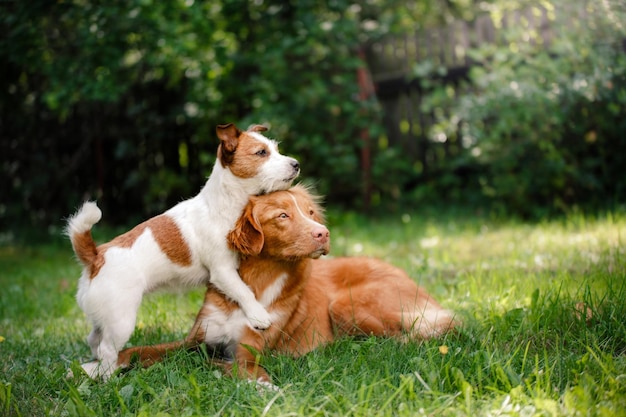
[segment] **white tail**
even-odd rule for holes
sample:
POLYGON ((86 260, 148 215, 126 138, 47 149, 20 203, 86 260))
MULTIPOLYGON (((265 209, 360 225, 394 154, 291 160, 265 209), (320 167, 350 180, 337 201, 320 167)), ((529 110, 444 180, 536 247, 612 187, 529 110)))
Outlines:
POLYGON ((72 239, 74 234, 81 234, 92 229, 93 225, 100 221, 102 213, 95 202, 85 202, 83 205, 74 215, 69 218, 66 229, 66 234, 72 239))

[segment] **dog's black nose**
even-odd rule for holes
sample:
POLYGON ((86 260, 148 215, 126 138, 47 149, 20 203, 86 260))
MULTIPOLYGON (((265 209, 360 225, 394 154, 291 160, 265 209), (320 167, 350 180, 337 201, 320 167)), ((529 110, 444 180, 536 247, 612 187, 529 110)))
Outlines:
POLYGON ((299 169, 299 162, 297 160, 293 159, 292 158, 291 164, 294 169, 294 170, 298 171, 299 169))

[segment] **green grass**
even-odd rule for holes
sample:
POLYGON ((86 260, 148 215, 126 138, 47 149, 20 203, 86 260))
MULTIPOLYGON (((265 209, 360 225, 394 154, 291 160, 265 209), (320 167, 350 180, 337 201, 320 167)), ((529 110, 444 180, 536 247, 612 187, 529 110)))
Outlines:
MULTIPOLYGON (((560 220, 531 224, 418 210, 414 212, 375 222, 352 214, 329 215, 333 256, 362 254, 381 257, 405 269, 447 307, 456 310, 465 323, 462 330, 441 340, 406 344, 378 338, 344 339, 298 359, 269 353, 263 363, 282 391, 258 391, 252 383, 226 377, 206 360, 206 354, 181 352, 147 370, 131 370, 102 383, 80 376, 78 364, 90 356, 85 340, 89 328, 74 299, 79 270, 68 243, 61 240, 30 245, 2 243, 0 253, 0 415, 15 416, 135 415, 148 416, 238 415, 325 415, 348 416, 390 415, 469 416, 626 416, 626 214, 614 213, 595 217, 575 214, 560 220), (588 308, 593 317, 587 319, 578 306, 588 308), (67 368, 72 368, 76 377, 66 380, 67 368)), ((180 339, 190 327, 202 299, 201 289, 189 293, 152 295, 144 301, 131 345, 180 339)))

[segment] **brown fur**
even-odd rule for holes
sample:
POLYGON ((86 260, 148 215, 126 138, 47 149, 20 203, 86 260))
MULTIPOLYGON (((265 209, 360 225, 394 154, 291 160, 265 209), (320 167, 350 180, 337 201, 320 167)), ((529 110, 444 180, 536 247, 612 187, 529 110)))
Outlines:
POLYGON ((73 242, 72 242, 74 249, 76 255, 82 264, 89 268, 89 276, 91 280, 97 275, 104 262, 103 253, 99 253, 98 249, 92 236, 91 229, 79 234, 75 233, 73 242))
MULTIPOLYGON (((325 343, 333 342, 338 336, 363 334, 408 339, 424 339, 441 335, 457 325, 453 315, 442 307, 400 269, 377 259, 361 258, 316 259, 329 248, 329 243, 307 219, 322 220, 321 209, 302 187, 295 187, 288 191, 281 191, 253 198, 229 237, 230 244, 244 254, 240 267, 240 276, 253 290, 259 300, 278 278, 286 274, 287 278, 279 294, 268 306, 268 311, 277 316, 270 328, 261 333, 246 326, 240 339, 231 342, 230 347, 239 376, 270 382, 270 377, 259 364, 259 358, 252 352, 261 352, 270 349, 296 356, 304 354, 325 343), (281 219, 281 213, 287 213, 289 220, 281 219), (294 197, 301 212, 295 208, 294 197)), ((185 341, 146 347, 129 348, 119 354, 119 366, 129 365, 131 356, 136 355, 146 367, 163 358, 168 351, 181 348, 191 348, 211 339, 206 329, 210 314, 218 310, 229 316, 239 307, 210 286, 205 294, 205 300, 192 329, 185 341)), ((232 363, 218 362, 228 373, 233 371, 232 363)))
POLYGON ((250 141, 240 142, 240 136, 251 133, 268 131, 266 127, 261 125, 253 125, 246 131, 240 131, 234 124, 218 125, 218 136, 221 140, 217 153, 218 159, 223 167, 229 166, 229 168, 234 175, 243 178, 248 178, 252 177, 257 173, 258 166, 264 161, 260 160, 255 164, 251 164, 249 160, 235 160, 234 155, 235 150, 241 154, 252 155, 261 152, 269 152, 268 147, 258 142, 250 141))

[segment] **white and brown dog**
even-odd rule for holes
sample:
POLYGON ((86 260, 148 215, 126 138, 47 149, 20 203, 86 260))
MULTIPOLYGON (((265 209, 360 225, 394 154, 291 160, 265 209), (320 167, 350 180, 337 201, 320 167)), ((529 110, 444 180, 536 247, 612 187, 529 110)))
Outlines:
POLYGON ((299 173, 299 163, 294 159, 280 154, 276 143, 261 134, 265 127, 257 125, 244 132, 232 124, 217 126, 217 132, 220 142, 217 153, 217 161, 208 180, 198 195, 178 204, 164 213, 148 220, 107 243, 96 246, 91 234, 91 227, 100 220, 102 213, 94 202, 87 202, 68 222, 67 229, 74 251, 84 268, 78 284, 77 301, 94 327, 87 340, 96 360, 81 365, 91 377, 107 377, 115 370, 118 354, 130 337, 135 327, 137 312, 144 294, 161 288, 202 285, 210 281, 217 290, 240 307, 251 325, 259 330, 270 327, 272 318, 238 274, 239 255, 228 247, 226 237, 240 216, 250 196, 288 188, 299 173))
POLYGON ((236 369, 239 376, 254 380, 263 385, 272 387, 269 375, 260 365, 259 354, 269 349, 296 356, 302 355, 343 335, 372 335, 398 338, 404 341, 426 339, 443 335, 458 324, 452 312, 443 308, 402 270, 378 259, 358 257, 316 259, 329 251, 329 232, 324 225, 320 207, 304 188, 297 186, 287 190, 250 198, 250 203, 228 237, 230 245, 243 254, 240 266, 240 274, 272 316, 272 325, 264 333, 250 328, 240 308, 209 285, 204 302, 191 331, 184 341, 148 346, 133 347, 120 352, 118 366, 127 367, 135 356, 144 367, 159 361, 170 351, 182 348, 193 349, 204 343, 212 347, 221 347, 233 362, 215 361, 229 373, 236 369))

